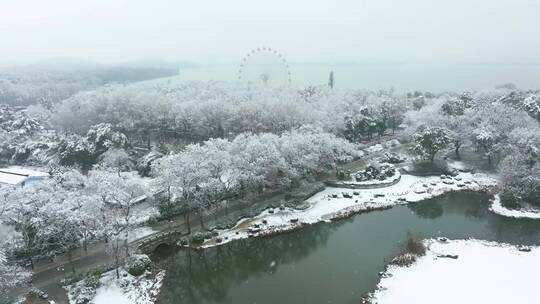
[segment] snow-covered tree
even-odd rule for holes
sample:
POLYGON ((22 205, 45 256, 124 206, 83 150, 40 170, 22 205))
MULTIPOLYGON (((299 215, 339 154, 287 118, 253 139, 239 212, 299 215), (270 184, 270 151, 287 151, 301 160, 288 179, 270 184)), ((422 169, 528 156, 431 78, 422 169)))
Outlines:
POLYGON ((345 140, 324 132, 320 128, 306 127, 284 133, 280 136, 272 134, 243 134, 230 141, 222 139, 212 139, 200 144, 187 146, 184 151, 166 156, 158 160, 153 169, 157 187, 163 190, 162 213, 168 215, 183 211, 189 224, 191 211, 195 211, 200 215, 207 209, 217 208, 228 197, 262 192, 269 188, 291 187, 295 178, 308 177, 334 167, 339 163, 347 161, 358 155, 355 146, 345 140))
POLYGON ((94 149, 94 153, 101 154, 113 148, 125 148, 128 144, 126 136, 118 131, 114 131, 111 124, 106 123, 102 123, 92 126, 88 131, 86 137, 88 142, 92 144, 94 149))
POLYGON ((109 170, 117 173, 120 176, 121 171, 129 171, 133 165, 131 158, 127 152, 123 149, 111 149, 103 153, 100 157, 100 161, 96 166, 102 169, 109 170))
POLYGON ((309 124, 321 127, 326 131, 336 132, 348 129, 345 123, 355 124, 369 122, 362 131, 362 136, 370 136, 376 133, 382 134, 387 128, 395 129, 399 124, 406 99, 391 92, 333 91, 326 87, 308 88, 299 91, 291 88, 249 87, 213 82, 187 82, 179 84, 138 84, 107 86, 94 91, 77 94, 52 109, 53 124, 57 130, 75 132, 81 135, 86 134, 92 125, 109 124, 112 129, 123 133, 135 144, 143 144, 149 147, 153 143, 181 141, 200 142, 213 138, 226 138, 231 139, 244 132, 261 133, 279 133, 309 124), (364 122, 358 114, 358 109, 368 109, 363 114, 366 118, 364 122))
POLYGON ((525 110, 530 116, 534 118, 539 122, 540 122, 540 95, 536 94, 532 94, 528 96, 523 100, 523 105, 525 110))
POLYGON ((88 167, 95 162, 95 158, 93 146, 84 138, 81 136, 73 134, 68 136, 64 137, 59 144, 59 149, 58 147, 59 155, 59 161, 61 165, 72 166, 70 165, 79 164, 84 167, 88 167))
POLYGON ((469 135, 472 141, 476 143, 478 149, 483 151, 488 159, 488 163, 491 165, 493 161, 500 153, 508 143, 509 134, 516 128, 527 128, 532 125, 536 124, 533 119, 528 116, 523 110, 516 109, 504 104, 490 100, 477 100, 471 109, 466 113, 471 125, 471 131, 469 135))
POLYGON ((512 131, 509 135, 509 144, 504 148, 506 156, 499 166, 502 178, 502 186, 503 192, 502 199, 505 204, 511 207, 517 207, 523 204, 528 204, 540 206, 540 126, 531 125, 529 128, 518 128, 512 131))
POLYGON ((157 162, 154 167, 154 174, 156 177, 157 186, 166 191, 166 197, 164 215, 168 216, 180 210, 184 213, 189 233, 191 230, 191 213, 199 207, 197 202, 194 199, 197 190, 207 179, 209 175, 203 164, 206 160, 202 158, 203 154, 193 152, 201 148, 197 146, 190 146, 186 152, 172 155, 164 157, 157 162))
POLYGON ((121 231, 124 235, 125 248, 127 257, 129 233, 134 227, 134 216, 133 209, 140 198, 144 197, 146 193, 145 189, 138 180, 120 175, 112 174, 106 171, 94 171, 89 172, 89 188, 99 195, 104 206, 105 206, 103 214, 104 219, 103 223, 105 227, 110 226, 110 234, 104 236, 107 237, 113 235, 117 236, 121 231))
POLYGON ((30 273, 24 269, 12 263, 8 260, 3 248, 0 248, 0 302, 8 301, 8 291, 13 288, 26 284, 30 278, 30 273))
POLYGON ((76 247, 81 236, 80 231, 80 215, 74 206, 66 203, 66 199, 70 194, 52 181, 13 190, 7 194, 6 201, 10 203, 2 215, 3 222, 14 227, 16 231, 20 233, 22 239, 20 247, 15 249, 19 257, 51 257, 76 247))
POLYGON ((72 165, 76 164, 80 165, 85 169, 89 168, 98 161, 99 157, 110 149, 114 151, 105 156, 110 166, 110 162, 118 162, 122 158, 127 159, 119 150, 128 147, 127 139, 125 135, 112 129, 110 124, 99 124, 91 127, 85 137, 75 134, 71 134, 63 138, 58 148, 60 164, 65 165, 72 165))
POLYGON ((413 152, 422 157, 429 159, 432 164, 436 154, 447 147, 451 140, 449 134, 448 130, 442 128, 436 127, 423 127, 418 132, 413 135, 412 140, 413 145, 411 148, 413 152))

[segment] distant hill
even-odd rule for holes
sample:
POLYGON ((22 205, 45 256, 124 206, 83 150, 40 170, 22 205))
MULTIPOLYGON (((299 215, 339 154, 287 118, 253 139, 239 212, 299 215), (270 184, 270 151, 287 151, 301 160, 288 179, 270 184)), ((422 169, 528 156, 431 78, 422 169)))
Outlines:
POLYGON ((111 65, 107 65, 85 60, 70 58, 53 58, 31 64, 18 66, 0 67, 0 104, 20 105, 24 106, 41 103, 49 106, 69 97, 78 92, 89 90, 111 83, 130 83, 177 75, 181 67, 188 67, 189 63, 170 62, 153 60, 143 60, 111 65))

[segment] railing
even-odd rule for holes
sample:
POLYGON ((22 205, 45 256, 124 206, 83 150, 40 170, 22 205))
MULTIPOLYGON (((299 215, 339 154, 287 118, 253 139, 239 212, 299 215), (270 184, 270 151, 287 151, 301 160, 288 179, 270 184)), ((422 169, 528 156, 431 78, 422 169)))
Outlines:
POLYGON ((150 253, 156 249, 159 245, 164 244, 173 245, 178 239, 180 237, 187 235, 187 233, 182 233, 182 231, 178 229, 165 232, 160 232, 135 241, 132 245, 135 245, 138 251, 145 253, 150 253))

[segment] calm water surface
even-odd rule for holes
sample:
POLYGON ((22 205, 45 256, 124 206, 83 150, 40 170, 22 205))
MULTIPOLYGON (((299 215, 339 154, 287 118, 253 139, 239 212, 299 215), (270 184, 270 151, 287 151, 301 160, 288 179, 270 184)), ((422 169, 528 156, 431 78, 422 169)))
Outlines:
POLYGON ((374 289, 379 280, 378 272, 383 270, 387 261, 397 254, 409 231, 425 237, 445 236, 451 238, 474 238, 518 244, 540 244, 540 220, 530 220, 506 218, 489 212, 487 196, 476 193, 453 193, 443 197, 407 206, 400 206, 387 210, 361 214, 349 219, 333 223, 319 223, 294 232, 265 239, 252 239, 236 242, 201 252, 168 249, 157 252, 154 258, 168 272, 158 300, 160 304, 198 303, 265 304, 288 303, 358 303, 363 294, 374 289))
MULTIPOLYGON (((427 65, 413 64, 379 65, 343 64, 339 65, 321 64, 291 64, 290 69, 293 86, 320 85, 327 85, 330 71, 334 71, 336 88, 343 89, 368 89, 393 88, 399 92, 404 92, 418 90, 438 93, 448 91, 480 90, 489 88, 506 83, 513 83, 523 89, 538 89, 540 85, 540 65, 427 65)), ((180 69, 179 80, 212 80, 237 81, 239 65, 219 65, 217 66, 203 66, 194 68, 180 69)), ((275 72, 272 76, 278 77, 283 74, 275 72)))

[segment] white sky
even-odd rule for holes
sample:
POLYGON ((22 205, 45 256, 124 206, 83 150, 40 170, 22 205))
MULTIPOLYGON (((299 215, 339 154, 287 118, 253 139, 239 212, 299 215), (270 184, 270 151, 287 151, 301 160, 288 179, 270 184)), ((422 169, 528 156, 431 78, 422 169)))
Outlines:
POLYGON ((333 62, 337 61, 451 63, 459 62, 500 63, 540 63, 540 1, 536 0, 266 0, 42 0, 0 0, 0 63, 27 62, 53 57, 76 57, 107 63, 144 59, 180 60, 200 62, 237 62, 250 49, 260 46, 270 46, 281 51, 289 61, 308 61, 333 62))

